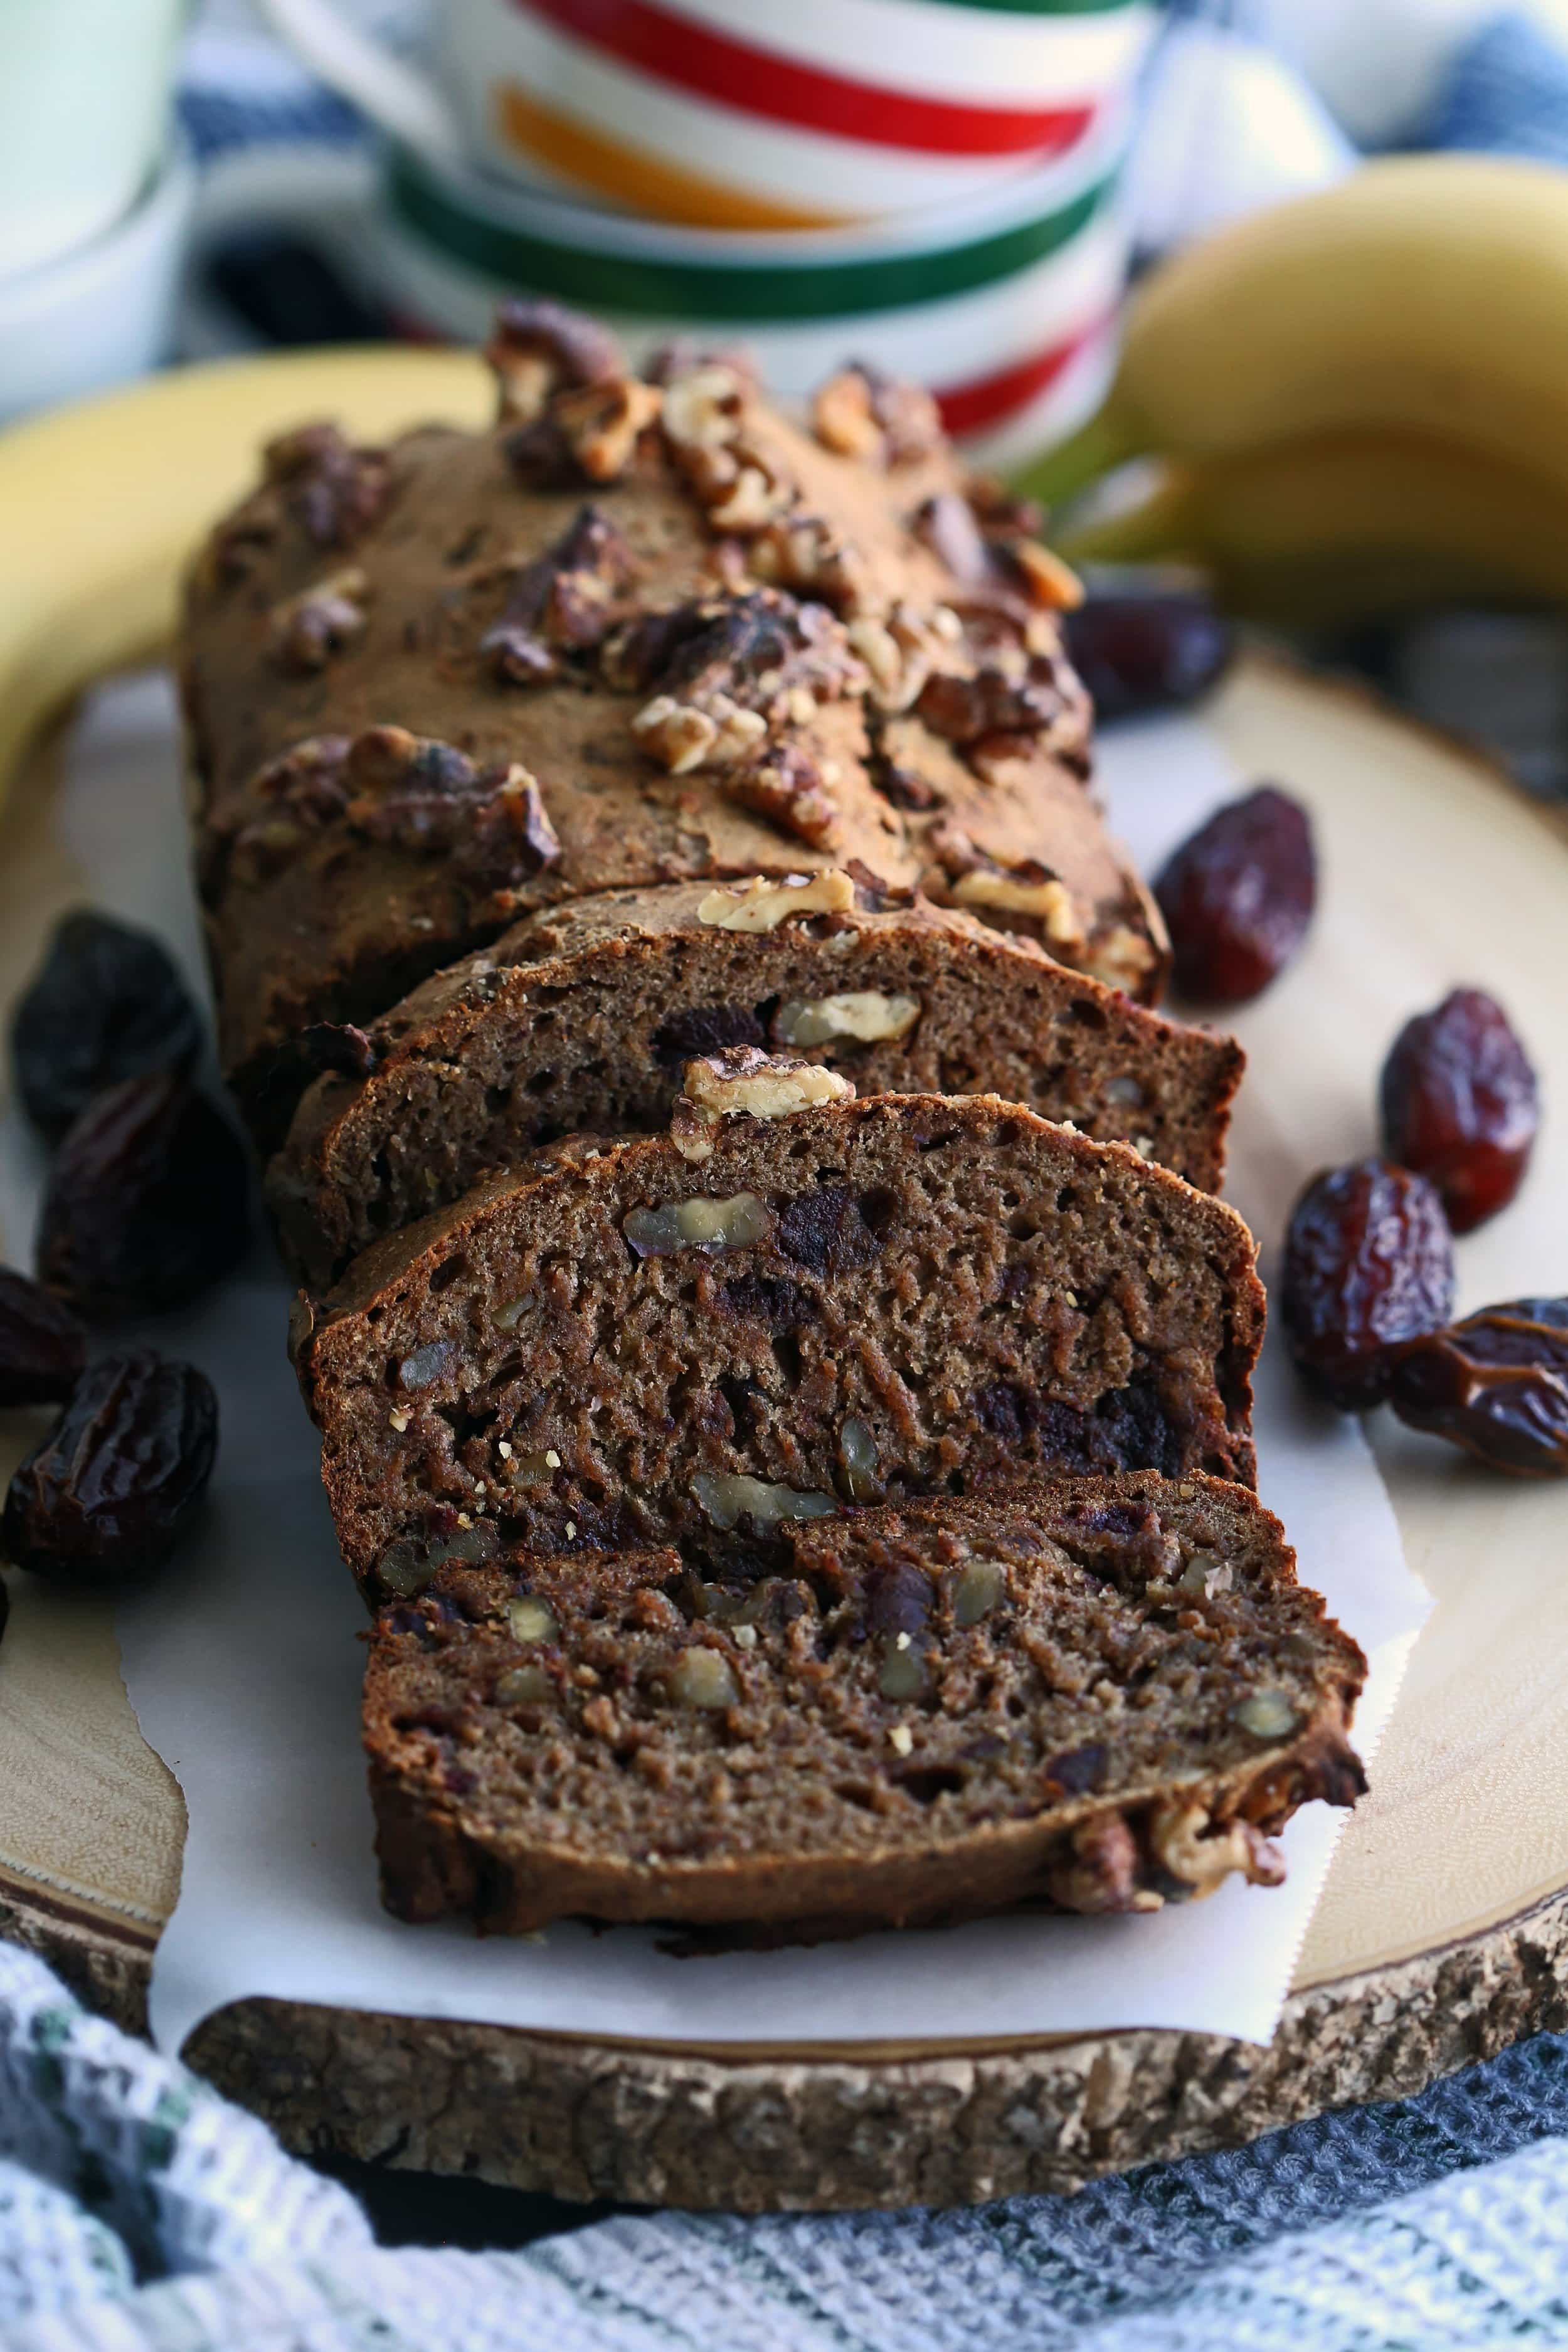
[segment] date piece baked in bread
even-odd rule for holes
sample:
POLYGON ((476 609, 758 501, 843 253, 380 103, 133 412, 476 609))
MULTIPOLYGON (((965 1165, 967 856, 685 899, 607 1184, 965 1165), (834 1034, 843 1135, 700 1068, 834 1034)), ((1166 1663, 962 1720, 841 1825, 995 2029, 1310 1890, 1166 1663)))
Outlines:
POLYGON ((851 369, 824 387, 805 426, 784 420, 736 367, 672 359, 656 383, 632 374, 604 331, 544 303, 506 310, 490 351, 502 394, 492 432, 422 428, 381 449, 354 448, 331 424, 304 426, 270 445, 263 486, 219 525, 195 567, 187 604, 183 667, 204 907, 220 1006, 223 1061, 259 1135, 275 1143, 314 1064, 311 1029, 372 1020, 424 979, 538 908, 614 888, 853 865, 1037 939, 1061 960, 1152 1002, 1169 961, 1158 910, 1107 835, 1089 788, 1089 700, 1063 653, 1058 611, 1074 584, 1030 534, 1031 515, 957 466, 923 394, 851 369))
POLYGON ((417 1589, 445 1559, 476 1560, 513 1545, 541 1553, 675 1545, 688 1557, 732 1555, 737 1536, 762 1548, 788 1518, 920 1493, 969 1490, 1018 1469, 1205 1471, 1252 1482, 1249 1379, 1264 1321, 1251 1236, 1234 1212, 1120 1144, 1098 1144, 995 1098, 879 1096, 858 1101, 838 1072, 742 1047, 689 1063, 668 1136, 599 1145, 576 1138, 553 1167, 511 1173, 366 1253, 323 1303, 300 1299, 294 1349, 306 1399, 323 1435, 323 1473, 345 1559, 373 1601, 417 1589))
POLYGON ((408 1920, 466 1912, 488 1930, 523 1934, 567 1913, 604 1919, 768 1923, 812 1932, 937 1921, 1035 1899, 1084 1913, 1144 1911, 1208 1892, 1232 1872, 1269 1885, 1284 1874, 1269 1838, 1305 1801, 1352 1804, 1365 1782, 1345 1734, 1365 1670, 1362 1654, 1302 1586, 1279 1522, 1244 1488, 1198 1476, 1171 1483, 1147 1473, 915 1503, 787 1527, 771 1565, 698 1573, 671 1552, 524 1559, 441 1570, 422 1594, 383 1609, 372 1637, 363 1714, 385 1902, 408 1920))
POLYGON ((586 898, 525 919, 493 946, 433 979, 367 1029, 341 1037, 342 1070, 320 1076, 305 1096, 268 1181, 268 1201, 305 1279, 321 1288, 374 1240, 458 1198, 485 1175, 567 1132, 648 1130, 667 1124, 688 1056, 730 1044, 797 1048, 851 1075, 859 1092, 998 1093, 1101 1139, 1123 1139, 1205 1191, 1220 1188, 1229 1107, 1243 1065, 1234 1040, 1169 1021, 1048 957, 1034 943, 918 897, 900 903, 832 868, 818 877, 761 885, 674 884, 586 898))

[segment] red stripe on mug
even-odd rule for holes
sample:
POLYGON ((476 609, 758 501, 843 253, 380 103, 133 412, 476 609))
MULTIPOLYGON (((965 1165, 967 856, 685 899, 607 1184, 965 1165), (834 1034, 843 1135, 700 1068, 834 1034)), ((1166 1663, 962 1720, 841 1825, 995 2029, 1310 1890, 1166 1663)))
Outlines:
POLYGON ((934 393, 945 429, 956 437, 970 436, 1005 421, 1047 388, 1073 359, 1096 336, 1104 331, 1110 320, 1102 318, 1078 331, 1070 339, 988 376, 934 393))
POLYGON ((1091 103, 1026 109, 962 105, 860 82, 734 39, 647 0, 513 0, 513 5, 651 77, 751 114, 862 143, 951 155, 1057 153, 1071 145, 1089 126, 1096 110, 1091 103))

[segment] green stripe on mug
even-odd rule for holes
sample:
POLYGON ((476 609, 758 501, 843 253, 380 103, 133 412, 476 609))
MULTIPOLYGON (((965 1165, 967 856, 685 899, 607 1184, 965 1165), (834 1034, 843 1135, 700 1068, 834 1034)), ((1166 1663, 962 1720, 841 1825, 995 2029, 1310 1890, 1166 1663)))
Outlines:
POLYGON ((895 310, 971 289, 1011 275, 1059 249, 1085 227, 1110 197, 1115 174, 1106 176, 1060 209, 961 245, 918 252, 894 250, 850 259, 805 258, 794 263, 769 262, 738 253, 734 263, 667 259, 577 246, 466 210, 450 198, 437 175, 408 152, 400 150, 392 160, 386 185, 391 208, 431 244, 483 275, 578 303, 634 315, 690 314, 734 322, 818 318, 895 310))

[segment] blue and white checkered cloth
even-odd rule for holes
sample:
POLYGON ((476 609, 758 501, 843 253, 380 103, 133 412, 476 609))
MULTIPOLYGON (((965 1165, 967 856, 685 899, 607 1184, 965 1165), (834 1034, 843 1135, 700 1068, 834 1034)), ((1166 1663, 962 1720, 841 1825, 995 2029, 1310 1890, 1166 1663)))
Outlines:
POLYGON ((1231 2152, 1108 2179, 1072 2199, 1026 2198, 970 2211, 766 2219, 673 2215, 618 2218, 505 2253, 379 2250, 348 2191, 285 2157, 261 2124, 77 2004, 37 1958, 0 1946, 0 2352, 1450 2352, 1448 2347, 1568 2345, 1568 2039, 1543 2035, 1409 2102, 1321 2117, 1231 2152))

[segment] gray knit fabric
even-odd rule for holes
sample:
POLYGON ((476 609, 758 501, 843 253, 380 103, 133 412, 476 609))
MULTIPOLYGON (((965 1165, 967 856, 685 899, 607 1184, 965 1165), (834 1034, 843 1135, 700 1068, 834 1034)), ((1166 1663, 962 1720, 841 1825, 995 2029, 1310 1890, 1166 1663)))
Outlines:
POLYGON ((380 2250, 349 2193, 284 2156, 263 2126, 79 2006, 34 1957, 0 1945, 0 2352, 1431 2352, 1455 2346, 1568 2345, 1568 2039, 1543 2035, 1409 2102, 1323 2117, 1235 2151, 1106 2180, 1072 2200, 1027 2199, 968 2212, 759 2220, 671 2215, 614 2220, 508 2254, 380 2250))

